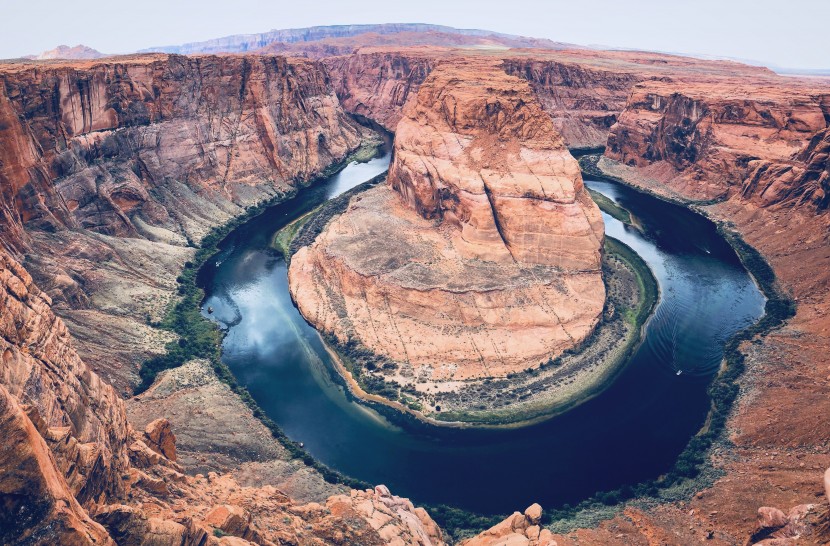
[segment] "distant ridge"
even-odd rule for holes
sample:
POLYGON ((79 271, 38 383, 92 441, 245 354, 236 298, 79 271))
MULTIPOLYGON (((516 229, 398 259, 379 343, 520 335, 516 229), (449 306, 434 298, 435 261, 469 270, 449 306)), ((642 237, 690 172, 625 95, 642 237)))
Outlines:
POLYGON ((95 59, 105 57, 106 55, 90 47, 80 44, 73 47, 65 45, 60 45, 54 49, 45 51, 38 55, 29 57, 36 60, 67 59, 79 60, 90 59, 95 59))
POLYGON ((140 50, 139 53, 159 52, 181 54, 240 53, 258 50, 275 43, 292 44, 303 42, 313 42, 334 38, 347 38, 368 33, 383 35, 403 33, 425 33, 429 32, 482 38, 489 42, 495 42, 507 47, 541 48, 550 49, 574 49, 582 46, 546 40, 512 35, 477 29, 459 29, 447 26, 416 23, 388 23, 386 24, 373 24, 318 26, 303 28, 275 30, 256 34, 233 35, 205 41, 175 45, 161 46, 140 50))

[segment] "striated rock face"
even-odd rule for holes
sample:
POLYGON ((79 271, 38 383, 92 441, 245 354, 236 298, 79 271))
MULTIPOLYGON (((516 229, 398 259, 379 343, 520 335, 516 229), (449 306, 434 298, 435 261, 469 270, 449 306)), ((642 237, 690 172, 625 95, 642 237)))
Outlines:
POLYGON ((827 125, 830 118, 830 91, 803 85, 768 84, 749 82, 739 84, 734 81, 668 82, 639 83, 634 89, 622 114, 608 137, 607 157, 628 166, 641 168, 646 175, 669 184, 673 191, 692 199, 724 198, 738 192, 762 206, 783 201, 811 201, 820 207, 826 206, 827 125))
POLYGON ((301 249, 292 260, 289 274, 290 290, 304 316, 319 328, 345 342, 356 340, 376 353, 405 364, 411 373, 441 380, 503 376, 508 373, 535 366, 581 341, 592 331, 604 306, 604 289, 600 268, 603 227, 601 214, 584 190, 578 166, 524 81, 507 75, 492 61, 445 63, 431 73, 397 127, 394 160, 389 173, 389 188, 379 187, 354 198, 347 212, 333 220, 312 246, 301 249))
MULTIPOLYGON (((721 61, 717 62, 645 52, 620 52, 585 50, 525 50, 511 49, 498 53, 507 74, 526 79, 543 109, 553 120, 554 126, 570 148, 596 148, 605 146, 610 129, 625 106, 629 95, 638 82, 671 78, 678 80, 699 80, 702 74, 720 78, 744 77, 750 79, 769 78, 774 76, 768 69, 721 61)), ((456 49, 437 47, 390 47, 369 39, 364 35, 351 38, 354 52, 350 56, 348 48, 326 50, 320 41, 319 48, 304 53, 313 56, 344 55, 322 59, 330 71, 337 94, 346 109, 372 119, 393 132, 403 113, 403 107, 408 97, 414 96, 430 71, 439 64, 461 58, 494 57, 493 52, 477 53, 470 49, 456 49)))
POLYGON ((103 544, 114 544, 102 527, 93 522, 77 502, 46 443, 17 401, 4 386, 0 384, 0 430, 3 440, 0 450, 0 540, 3 544, 43 544, 47 543, 72 545, 103 544))
POLYGON ((80 360, 72 345, 64 324, 51 313, 49 298, 38 289, 23 268, 0 249, 0 438, 0 542, 7 544, 111 545, 116 544, 261 544, 298 543, 319 545, 335 543, 386 544, 443 546, 442 533, 424 510, 390 494, 385 487, 336 495, 324 500, 325 504, 298 504, 270 485, 242 486, 231 476, 187 477, 176 463, 175 436, 167 419, 160 418, 148 424, 141 439, 127 423, 123 401, 80 360))
POLYGON ((584 190, 578 165, 525 83, 499 72, 499 67, 472 63, 444 67, 435 71, 406 111, 406 117, 398 126, 394 160, 389 171, 389 183, 407 205, 425 219, 438 221, 461 229, 456 243, 465 257, 497 262, 547 265, 570 271, 596 271, 599 267, 603 228, 600 213, 584 190))
POLYGON ((403 53, 396 51, 362 51, 352 55, 323 59, 330 72, 333 86, 343 106, 348 111, 369 118, 378 123, 391 132, 395 131, 398 123, 403 115, 403 108, 410 96, 414 96, 434 66, 440 62, 440 58, 426 51, 419 54, 415 52, 403 53))
POLYGON ((21 63, 0 66, 0 239, 5 247, 26 252, 26 263, 79 340, 77 347, 89 364, 120 390, 128 392, 137 381, 137 365, 160 350, 166 339, 146 326, 148 321, 159 320, 176 287, 175 277, 194 251, 186 244, 199 241, 209 229, 242 213, 246 207, 266 199, 286 196, 358 147, 364 132, 340 107, 322 64, 272 57, 194 58, 158 55, 116 58, 98 62, 21 63))
POLYGON ((504 62, 505 71, 509 74, 524 78, 529 82, 543 109, 552 117, 555 128, 571 148, 601 147, 605 145, 610 127, 616 122, 618 113, 623 110, 628 94, 635 83, 643 78, 643 74, 631 71, 614 70, 573 62, 541 59, 507 58, 504 62))
POLYGON ((632 542, 647 536, 685 537, 680 543, 696 543, 702 538, 749 544, 827 543, 826 500, 805 514, 804 502, 817 502, 821 491, 817 480, 828 464, 826 431, 814 424, 830 411, 827 371, 830 364, 830 300, 827 289, 830 284, 830 220, 826 207, 827 173, 828 82, 775 77, 764 81, 748 79, 648 82, 637 87, 609 138, 609 147, 599 166, 605 173, 667 198, 696 201, 699 210, 758 250, 773 268, 778 286, 796 301, 795 316, 779 329, 740 346, 746 368, 740 382, 741 394, 728 424, 730 449, 714 451, 712 461, 724 474, 712 487, 698 493, 690 502, 637 514, 632 509, 604 526, 605 533, 582 531, 579 544, 608 544, 607 535, 624 534, 632 542), (797 506, 790 512, 767 508, 757 512, 759 506, 797 506), (818 523, 809 534, 803 524, 818 523))
POLYGON ((30 420, 52 450, 55 461, 72 494, 82 502, 123 493, 121 475, 127 466, 126 445, 129 434, 123 402, 111 387, 103 382, 83 363, 74 349, 65 325, 50 311, 51 300, 36 287, 27 272, 5 252, 0 250, 0 353, 2 360, 0 367, 0 381, 7 393, 23 405, 30 420))
POLYGON ((53 230, 65 227, 89 229, 104 234, 171 240, 176 234, 198 239, 210 221, 202 218, 211 208, 226 218, 235 205, 248 205, 266 196, 288 191, 296 181, 309 179, 359 145, 360 130, 342 113, 322 66, 311 62, 278 58, 144 56, 88 65, 51 65, 46 69, 25 65, 4 66, 0 103, 4 159, 0 175, 4 191, 4 205, 13 223, 53 230))

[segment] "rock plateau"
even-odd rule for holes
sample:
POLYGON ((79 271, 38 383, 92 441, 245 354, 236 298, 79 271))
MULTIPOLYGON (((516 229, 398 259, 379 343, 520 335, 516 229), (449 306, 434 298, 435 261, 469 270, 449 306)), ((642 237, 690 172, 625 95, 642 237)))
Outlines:
POLYGON ((497 377, 536 366, 581 342, 593 330, 603 309, 605 294, 600 265, 604 235, 601 215, 583 187, 578 166, 524 80, 506 75, 495 62, 470 61, 442 65, 433 71, 407 106, 396 133, 394 157, 386 187, 379 187, 353 198, 347 211, 333 220, 315 242, 293 256, 289 274, 291 293, 305 318, 343 343, 355 342, 399 363, 416 376, 440 380, 497 377))

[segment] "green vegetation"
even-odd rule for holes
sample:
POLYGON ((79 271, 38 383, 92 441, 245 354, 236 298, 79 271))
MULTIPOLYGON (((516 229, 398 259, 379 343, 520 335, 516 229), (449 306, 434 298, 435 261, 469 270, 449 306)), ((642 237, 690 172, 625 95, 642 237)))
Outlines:
POLYGON ((290 263, 290 245, 297 233, 314 214, 318 211, 318 207, 288 224, 278 231, 274 236, 271 247, 281 252, 287 263, 290 263))
MULTIPOLYGON (((725 344, 723 369, 709 387, 712 405, 707 427, 690 440, 672 468, 663 476, 611 491, 600 492, 576 505, 568 505, 546 510, 543 523, 549 525, 559 522, 556 529, 565 530, 576 525, 584 525, 585 521, 574 522, 576 518, 592 513, 594 522, 617 511, 620 504, 635 499, 654 499, 668 490, 698 477, 707 464, 711 447, 715 442, 722 441, 727 419, 739 391, 737 380, 745 370, 744 355, 739 351, 740 343, 771 332, 795 314, 795 304, 778 286, 772 269, 759 252, 745 242, 726 225, 718 225, 718 230, 731 244, 767 299, 764 316, 754 325, 736 334, 725 344)), ((145 391, 161 371, 179 366, 192 359, 203 358, 210 362, 219 379, 228 385, 293 457, 316 469, 329 483, 341 483, 353 488, 365 489, 371 485, 345 476, 320 463, 294 442, 269 418, 221 361, 221 333, 215 325, 200 315, 199 307, 204 295, 196 284, 196 276, 200 267, 219 250, 219 245, 229 232, 273 205, 291 198, 294 194, 279 194, 269 201, 250 208, 243 215, 212 231, 205 237, 192 262, 188 262, 177 280, 180 300, 170 307, 163 321, 152 325, 176 333, 180 339, 167 344, 167 354, 155 357, 145 362, 140 372, 142 382, 135 392, 145 391)), ((292 224, 293 233, 274 243, 284 252, 293 253, 300 247, 314 240, 332 216, 343 211, 353 193, 382 180, 378 177, 336 199, 328 202, 315 213, 305 216, 292 224)), ((505 515, 487 516, 443 505, 424 505, 435 521, 456 540, 491 526, 504 519, 505 515)), ((627 254, 632 249, 608 237, 606 250, 617 254, 638 272, 638 279, 645 278, 627 254)), ((639 322, 649 315, 653 301, 628 317, 639 322)), ((326 170, 319 178, 330 176, 345 166, 345 161, 326 170)), ((413 418, 399 414, 393 421, 413 424, 413 418)), ((657 301, 656 284, 652 293, 647 282, 641 287, 657 301)), ((586 174, 619 182, 600 173, 585 169, 586 174)), ((221 530, 216 528, 214 534, 220 537, 221 530)), ((410 400, 404 395, 404 403, 410 400)))
POLYGON ((599 192, 586 187, 591 197, 601 210, 616 219, 631 226, 632 222, 629 211, 627 209, 623 208, 611 199, 599 192))
MULTIPOLYGON (((585 519, 574 521, 588 514, 594 515, 588 520, 595 522, 616 512, 622 503, 636 499, 653 499, 659 496, 666 500, 669 489, 675 489, 681 492, 677 500, 700 487, 682 487, 687 482, 693 483, 707 467, 712 446, 717 442, 727 441, 723 436, 728 418, 739 391, 737 381, 745 369, 745 357, 739 348, 742 343, 758 336, 762 337, 781 325, 795 314, 796 308, 794 302, 778 286, 773 270, 760 253, 724 224, 717 224, 718 231, 731 245, 767 299, 764 316, 753 325, 737 333, 728 340, 724 349, 724 359, 721 371, 708 388, 712 404, 706 426, 690 440, 670 470, 658 478, 610 491, 599 492, 575 506, 565 505, 557 509, 547 510, 544 517, 544 524, 560 523, 554 527, 559 531, 565 531, 571 528, 588 524, 585 519)), ((584 174, 624 184, 626 182, 606 176, 596 166, 596 157, 587 156, 579 159, 584 174)))
POLYGON ((659 288, 657 282, 648 266, 643 260, 632 248, 618 240, 611 237, 605 237, 605 253, 614 255, 627 264, 634 273, 638 283, 638 287, 642 296, 640 304, 637 309, 620 309, 628 322, 638 328, 643 325, 651 313, 659 297, 659 288))
MULTIPOLYGON (((274 437, 287 451, 292 458, 300 459, 307 465, 318 471, 326 481, 359 489, 369 488, 370 484, 343 475, 318 462, 298 444, 288 438, 275 422, 271 420, 259 406, 245 387, 241 386, 228 368, 221 360, 221 348, 222 334, 217 325, 202 316, 200 312, 200 304, 204 297, 204 292, 196 283, 198 271, 209 259, 219 251, 219 245, 230 232, 272 206, 292 198, 297 194, 293 192, 276 195, 271 199, 248 208, 245 213, 221 226, 213 228, 203 239, 192 261, 186 263, 183 271, 177 278, 179 299, 168 310, 163 320, 151 325, 175 333, 179 338, 166 344, 166 354, 154 357, 144 362, 140 371, 141 384, 136 388, 136 393, 141 393, 151 386, 160 372, 180 366, 193 359, 203 359, 208 361, 219 379, 227 385, 271 432, 274 437)), ((314 180, 319 180, 330 177, 352 161, 352 157, 329 167, 314 180)))

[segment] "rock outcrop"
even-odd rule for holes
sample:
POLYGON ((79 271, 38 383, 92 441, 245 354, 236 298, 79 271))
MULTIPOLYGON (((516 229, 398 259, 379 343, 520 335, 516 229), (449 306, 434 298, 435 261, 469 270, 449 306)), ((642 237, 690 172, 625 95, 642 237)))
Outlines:
POLYGON ((412 376, 444 381, 500 376, 541 364, 583 340, 595 328, 605 300, 600 265, 603 230, 602 216, 583 188, 578 166, 524 81, 507 75, 492 61, 444 63, 430 74, 397 129, 394 160, 389 173, 389 187, 379 187, 354 197, 347 212, 334 219, 311 246, 301 249, 292 259, 289 275, 291 293, 305 317, 323 331, 334 335, 343 343, 356 342, 401 364, 412 376))
POLYGON ((830 91, 802 84, 784 85, 780 83, 720 81, 651 81, 639 84, 634 88, 624 111, 608 136, 607 157, 624 165, 639 168, 644 175, 666 184, 679 195, 691 200, 724 199, 739 191, 745 199, 764 206, 785 202, 811 201, 820 208, 826 207, 827 173, 827 128, 830 117, 830 91))
POLYGON ((540 505, 534 504, 526 509, 524 513, 515 512, 506 519, 475 537, 462 541, 459 546, 557 546, 558 544, 550 530, 541 527, 542 509, 540 505))
POLYGON ((26 254, 26 262, 78 339, 78 349, 91 366, 121 391, 129 392, 137 382, 137 365, 161 350, 167 338, 149 328, 146 323, 159 320, 176 287, 176 276, 194 251, 187 244, 199 241, 210 229, 244 212, 245 208, 267 199, 286 197, 359 146, 364 132, 341 108, 322 64, 274 57, 184 57, 159 55, 115 58, 97 62, 16 63, 0 66, 0 237, 4 246, 26 254))
POLYGON ((364 50, 352 55, 329 58, 322 61, 328 68, 331 74, 333 87, 344 108, 348 111, 371 119, 391 132, 395 132, 398 123, 403 115, 403 108, 410 96, 414 97, 434 66, 442 60, 432 52, 406 52, 383 50, 364 50))
POLYGON ((0 249, 0 435, 3 439, 0 455, 0 542, 5 543, 86 545, 139 544, 277 544, 287 542, 319 545, 335 543, 386 544, 442 546, 442 532, 423 509, 415 508, 409 501, 391 495, 385 487, 331 496, 324 505, 296 503, 272 486, 243 487, 231 476, 187 477, 176 463, 176 438, 167 419, 160 418, 148 424, 143 435, 135 434, 127 422, 124 402, 83 363, 74 350, 65 325, 51 313, 49 298, 36 287, 24 269, 0 249))
POLYGON ((35 429, 52 450, 54 461, 73 496, 82 503, 108 496, 123 494, 124 488, 121 477, 128 464, 126 448, 129 434, 123 401, 111 387, 90 371, 75 351, 66 327, 50 308, 51 300, 35 286, 29 274, 5 252, 0 250, 0 353, 2 360, 0 367, 0 381, 6 393, 24 408, 31 429, 35 429))
MULTIPOLYGON (((569 148, 602 148, 606 143, 609 130, 616 122, 634 86, 640 82, 672 78, 678 81, 700 79, 701 74, 728 80, 740 75, 750 79, 769 78, 774 75, 767 69, 728 62, 718 62, 646 52, 618 52, 582 50, 508 50, 501 53, 502 67, 509 74, 527 80, 543 109, 552 119, 555 127, 569 148)), ((403 108, 408 97, 416 95, 420 86, 434 67, 453 59, 477 57, 475 51, 436 47, 387 47, 359 36, 352 39, 355 44, 353 55, 337 49, 317 52, 332 74, 333 86, 345 109, 376 121, 392 132, 403 115, 403 108)), ((480 55, 492 57, 492 52, 480 55)))

